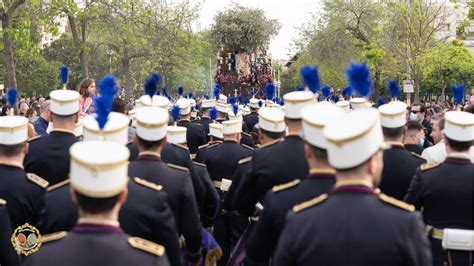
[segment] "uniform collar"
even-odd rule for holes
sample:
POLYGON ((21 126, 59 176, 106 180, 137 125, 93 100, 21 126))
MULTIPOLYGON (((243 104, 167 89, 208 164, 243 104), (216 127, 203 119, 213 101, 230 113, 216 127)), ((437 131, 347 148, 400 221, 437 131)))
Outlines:
POLYGON ((22 164, 16 162, 10 161, 6 161, 0 160, 0 165, 8 166, 12 167, 19 168, 22 170, 24 170, 24 168, 22 164))
POLYGON ((330 193, 331 194, 352 192, 359 193, 363 193, 367 194, 376 195, 377 193, 374 189, 374 187, 371 181, 364 179, 349 179, 345 180, 338 180, 334 186, 334 187, 330 193))
POLYGON ((80 233, 86 233, 107 232, 124 233, 123 229, 120 226, 119 222, 115 220, 104 219, 84 218, 79 218, 79 219, 76 225, 73 229, 73 232, 80 233))
POLYGON ((71 134, 75 136, 74 131, 64 129, 58 128, 54 129, 50 132, 53 133, 62 133, 71 134))
POLYGON ((385 143, 388 147, 389 148, 395 148, 404 149, 404 144, 401 142, 389 141, 385 141, 385 143))
POLYGON ((223 143, 235 143, 239 144, 239 142, 235 140, 224 140, 223 143))
POLYGON ((314 169, 310 169, 309 174, 306 178, 307 179, 335 179, 336 170, 329 168, 312 168, 314 169))
POLYGON ((469 154, 465 153, 454 152, 449 154, 445 160, 445 162, 449 163, 460 164, 472 164, 469 154))
POLYGON ((147 151, 142 151, 144 152, 140 152, 137 159, 139 160, 143 159, 144 160, 150 160, 161 161, 161 157, 159 153, 155 152, 147 151))
POLYGON ((301 138, 300 133, 301 132, 288 132, 288 133, 285 137, 285 138, 292 137, 301 138))

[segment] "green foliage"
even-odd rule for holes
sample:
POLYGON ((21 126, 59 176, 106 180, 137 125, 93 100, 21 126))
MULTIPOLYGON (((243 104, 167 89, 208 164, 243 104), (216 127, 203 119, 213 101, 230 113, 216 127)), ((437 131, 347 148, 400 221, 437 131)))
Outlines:
POLYGON ((470 6, 472 7, 469 8, 468 17, 470 20, 474 20, 474 7, 470 6))
POLYGON ((466 33, 466 28, 470 26, 471 25, 470 20, 465 20, 459 24, 456 29, 456 35, 463 37, 464 37, 467 32, 466 33))
POLYGON ((61 88, 59 72, 60 63, 55 61, 48 61, 42 57, 38 56, 26 56, 19 58, 16 67, 17 67, 17 79, 18 87, 21 91, 22 94, 29 95, 38 95, 47 96, 51 90, 57 89, 61 88))
POLYGON ((254 8, 247 8, 234 3, 231 7, 223 12, 219 12, 214 18, 215 23, 212 26, 211 35, 215 43, 219 45, 223 44, 227 48, 240 51, 252 52, 258 49, 265 51, 268 47, 270 39, 277 34, 280 28, 280 23, 276 20, 267 19, 263 10, 254 8))

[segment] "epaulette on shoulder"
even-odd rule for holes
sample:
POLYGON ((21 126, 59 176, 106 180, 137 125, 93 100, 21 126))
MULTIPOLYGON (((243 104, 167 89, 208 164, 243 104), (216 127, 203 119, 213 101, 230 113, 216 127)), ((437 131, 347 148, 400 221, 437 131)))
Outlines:
POLYGON ((293 212, 297 213, 308 208, 316 205, 324 201, 328 198, 328 196, 327 194, 323 194, 313 199, 299 204, 294 206, 292 209, 293 212))
POLYGON ((253 150, 255 149, 245 144, 242 144, 242 146, 248 149, 253 150))
POLYGON ((46 188, 49 184, 50 183, 37 175, 32 173, 27 173, 27 179, 43 188, 46 188))
POLYGON ((193 162, 193 164, 198 166, 206 168, 208 166, 205 164, 197 162, 193 162))
POLYGON ((278 139, 277 139, 273 141, 259 146, 260 149, 266 148, 274 145, 281 142, 284 139, 282 138, 278 139))
POLYGON ((164 255, 165 249, 164 247, 160 245, 144 239, 137 237, 128 237, 128 242, 132 247, 140 250, 145 251, 160 257, 164 255))
POLYGON ((187 172, 189 172, 189 169, 188 168, 176 165, 175 164, 167 163, 167 166, 171 167, 171 168, 187 172))
POLYGON ((382 193, 380 193, 379 195, 378 193, 378 198, 382 201, 389 204, 397 207, 407 211, 411 212, 415 211, 415 207, 412 205, 396 199, 392 197, 386 195, 382 193))
POLYGON ((252 135, 250 135, 250 134, 245 132, 241 132, 243 136, 244 135, 250 137, 252 137, 252 135))
POLYGON ((202 149, 208 147, 209 145, 210 144, 205 144, 200 146, 199 145, 198 149, 202 149))
POLYGON ((189 148, 183 145, 173 143, 172 145, 180 148, 185 150, 189 150, 189 148))
POLYGON ((433 162, 435 163, 428 163, 420 165, 421 172, 422 171, 426 171, 440 166, 442 164, 438 162, 433 162))
POLYGON ((146 187, 149 188, 159 191, 160 191, 164 188, 162 186, 154 183, 150 182, 138 177, 134 177, 134 179, 133 179, 136 183, 146 187))
POLYGON ((47 191, 50 192, 57 189, 62 187, 70 183, 70 179, 66 179, 66 180, 60 182, 54 185, 47 187, 47 191))
POLYGON ((41 242, 44 243, 58 240, 63 238, 66 237, 68 233, 65 231, 59 231, 54 233, 43 235, 41 238, 41 242))
POLYGON ((32 142, 41 138, 42 136, 43 135, 38 135, 33 137, 28 139, 28 142, 32 142))
POLYGON ((215 143, 213 144, 212 144, 208 146, 207 145, 207 149, 209 149, 217 146, 221 144, 222 143, 215 143))
POLYGON ((7 201, 3 199, 0 198, 0 205, 6 205, 7 203, 7 201))
POLYGON ((251 161, 252 160, 252 156, 251 156, 244 158, 240 160, 239 161, 238 163, 239 165, 247 163, 251 161))
POLYGON ((272 192, 277 192, 281 191, 294 187, 300 183, 301 181, 298 179, 296 179, 292 181, 291 182, 279 185, 277 185, 272 188, 272 192))
POLYGON ((199 123, 194 123, 192 124, 200 127, 203 127, 203 125, 199 123))
POLYGON ((415 157, 423 160, 425 161, 427 160, 420 155, 414 152, 410 152, 412 156, 414 156, 415 157))

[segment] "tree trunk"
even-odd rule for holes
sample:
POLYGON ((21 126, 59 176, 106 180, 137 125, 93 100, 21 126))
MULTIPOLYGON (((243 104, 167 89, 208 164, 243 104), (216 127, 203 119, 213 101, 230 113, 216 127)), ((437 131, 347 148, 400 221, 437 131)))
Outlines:
POLYGON ((131 81, 130 64, 130 60, 127 51, 124 51, 124 54, 121 61, 122 61, 122 66, 124 75, 125 93, 125 101, 128 102, 130 98, 132 89, 131 81))
POLYGON ((375 73, 373 85, 373 89, 371 95, 371 100, 375 103, 377 103, 378 97, 379 99, 380 89, 381 71, 381 67, 379 62, 377 62, 375 66, 375 73))
POLYGON ((20 91, 17 87, 16 75, 15 62, 14 60, 13 45, 8 33, 7 29, 9 28, 10 20, 10 18, 6 16, 5 15, 2 19, 3 40, 4 50, 4 57, 7 75, 7 87, 10 88, 17 88, 18 92, 18 95, 20 95, 20 91))
POLYGON ((89 77, 88 66, 88 60, 87 55, 85 51, 85 38, 86 34, 85 30, 86 30, 85 22, 81 22, 82 32, 82 38, 80 39, 77 29, 77 27, 74 16, 72 14, 68 13, 67 14, 71 30, 71 32, 76 49, 79 49, 79 57, 82 70, 82 78, 84 79, 89 77))
POLYGON ((88 78, 89 78, 88 63, 88 55, 86 51, 85 50, 87 26, 85 19, 84 19, 82 20, 81 21, 81 30, 82 40, 80 54, 80 59, 82 67, 82 75, 83 79, 88 78))

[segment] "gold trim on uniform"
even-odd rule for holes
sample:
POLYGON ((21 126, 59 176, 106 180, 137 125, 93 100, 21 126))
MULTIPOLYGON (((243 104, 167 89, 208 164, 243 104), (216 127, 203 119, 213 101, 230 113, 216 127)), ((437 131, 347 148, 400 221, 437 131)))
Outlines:
POLYGON ((415 206, 412 205, 396 199, 392 197, 386 195, 382 193, 380 193, 379 195, 378 193, 378 198, 382 201, 405 210, 411 212, 415 211, 415 206))
POLYGON ((125 125, 119 128, 112 130, 103 129, 101 130, 92 129, 84 126, 84 130, 100 135, 107 134, 111 134, 119 132, 124 130, 128 128, 128 124, 125 125))
POLYGON ((0 160, 0 165, 10 166, 12 167, 16 167, 21 169, 24 170, 24 168, 22 164, 16 162, 10 161, 6 161, 0 160))
POLYGON ((327 140, 338 146, 341 146, 346 143, 349 142, 356 140, 363 137, 369 133, 376 125, 378 123, 374 122, 374 124, 370 126, 370 127, 358 134, 357 134, 354 136, 339 140, 336 140, 331 138, 327 138, 327 140))
POLYGON ((141 126, 139 127, 148 128, 161 128, 165 126, 166 124, 167 126, 168 121, 163 122, 158 124, 152 123, 147 123, 143 122, 138 119, 136 119, 137 125, 141 126))
POLYGON ((347 179, 343 180, 337 180, 336 185, 335 183, 334 188, 337 188, 342 186, 355 185, 362 185, 373 189, 374 187, 373 183, 369 180, 365 179, 347 179))
POLYGON ((268 147, 278 143, 284 140, 282 139, 284 138, 281 138, 274 140, 270 142, 259 146, 260 149, 268 147))
POLYGON ((50 233, 52 234, 43 235, 41 241, 43 243, 54 241, 61 239, 67 236, 68 233, 65 231, 58 231, 60 232, 50 233))
POLYGON ((20 125, 13 127, 8 127, 0 126, 0 132, 9 132, 13 133, 14 131, 21 130, 28 127, 28 123, 20 125))
POLYGON ((251 150, 253 150, 255 149, 245 144, 242 144, 242 146, 251 150))
POLYGON ((335 170, 331 168, 312 168, 311 170, 310 168, 309 174, 334 174, 334 175, 336 174, 336 170, 335 170))
POLYGON ((309 102, 313 102, 315 101, 315 97, 311 97, 313 98, 297 99, 287 99, 283 101, 286 103, 300 103, 309 102))
POLYGON ((78 164, 79 165, 84 167, 90 169, 97 171, 101 171, 106 170, 117 168, 125 164, 128 164, 128 158, 124 160, 116 162, 110 163, 97 164, 95 163, 88 163, 76 158, 73 156, 71 156, 71 160, 78 164))
POLYGON ((172 143, 172 145, 180 148, 185 150, 189 150, 189 148, 185 146, 180 144, 172 143))
POLYGON ((430 163, 422 164, 420 166, 420 170, 422 171, 426 171, 440 166, 442 164, 438 162, 432 162, 434 163, 430 163))
POLYGON ((33 173, 26 173, 27 179, 43 188, 47 188, 49 184, 49 182, 37 175, 33 173))
POLYGON ((134 180, 137 183, 143 186, 159 191, 161 191, 163 187, 162 186, 148 181, 138 177, 134 177, 133 181, 134 180))
POLYGON ((422 159, 426 161, 427 160, 420 155, 414 152, 410 152, 412 156, 422 159))
POLYGON ((292 209, 293 212, 297 213, 303 210, 316 205, 324 201, 328 198, 328 196, 327 194, 323 194, 319 196, 308 201, 295 205, 292 209))
POLYGON ((188 168, 176 165, 175 164, 167 163, 167 167, 168 166, 175 169, 187 172, 189 172, 189 169, 188 168))
POLYGON ((74 99, 67 100, 63 100, 56 98, 50 96, 50 100, 54 101, 55 102, 60 103, 62 106, 64 103, 75 102, 75 101, 79 102, 79 97, 74 99))
POLYGON ((54 129, 50 132, 55 132, 68 133, 73 135, 75 134, 74 131, 69 130, 60 128, 56 128, 54 129))
POLYGON ((35 136, 30 138, 29 137, 27 141, 30 142, 40 139, 42 136, 43 135, 39 135, 35 136))
POLYGON ((27 223, 25 223, 14 230, 10 239, 12 245, 17 252, 27 256, 33 253, 38 251, 42 244, 42 237, 39 230, 35 227, 27 223))
POLYGON ((139 156, 154 156, 160 158, 161 158, 161 157, 160 153, 148 151, 144 151, 142 152, 141 153, 140 151, 139 156))
POLYGON ((272 192, 277 192, 285 190, 289 188, 291 188, 297 185, 301 182, 299 179, 296 179, 292 181, 291 182, 280 185, 277 185, 272 188, 272 192))
POLYGON ((95 198, 105 198, 115 196, 122 192, 127 185, 128 181, 129 181, 127 177, 127 180, 123 185, 116 189, 108 191, 103 191, 99 192, 88 189, 86 189, 79 187, 72 182, 71 183, 72 188, 77 192, 86 196, 92 197, 95 198))
POLYGON ((297 137, 301 137, 301 136, 300 132, 287 132, 289 133, 285 136, 288 137, 293 137, 291 136, 297 137))
POLYGON ((249 133, 243 132, 240 133, 244 135, 246 135, 244 136, 252 137, 249 133))
POLYGON ((447 119, 445 121, 450 124, 452 125, 459 126, 465 128, 465 127, 474 126, 474 123, 459 123, 451 121, 447 119))
POLYGON ((7 203, 7 201, 3 199, 0 198, 0 205, 6 205, 7 203))
POLYGON ((162 246, 147 240, 137 237, 129 237, 128 239, 128 243, 134 248, 142 250, 153 254, 159 256, 163 256, 166 249, 162 246))
POLYGON ((222 143, 212 143, 214 144, 209 144, 209 146, 207 146, 207 149, 214 147, 222 143))
POLYGON ((238 164, 241 165, 239 164, 243 164, 251 161, 252 160, 252 156, 250 156, 239 160, 238 164))
POLYGON ((380 115, 386 117, 394 117, 404 115, 406 112, 406 110, 404 110, 402 111, 397 113, 389 114, 384 113, 380 112, 380 115))
POLYGON ((209 146, 209 142, 208 144, 205 144, 198 147, 198 149, 201 149, 206 147, 209 146))
POLYGON ((64 186, 70 183, 70 179, 69 178, 67 179, 62 181, 58 183, 57 183, 54 185, 47 187, 47 192, 50 192, 54 190, 64 186))
POLYGON ((205 167, 206 169, 207 165, 205 164, 197 162, 193 162, 193 164, 203 167, 205 167))
POLYGON ((120 227, 120 223, 116 220, 110 219, 103 219, 93 218, 81 217, 83 218, 79 218, 77 222, 79 224, 87 224, 104 225, 116 227, 120 227))

